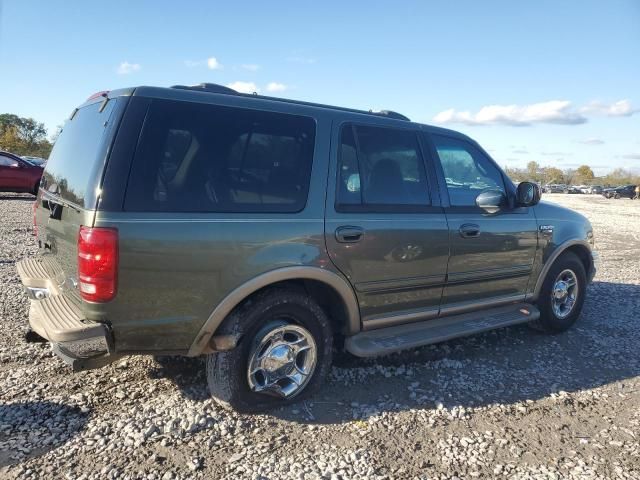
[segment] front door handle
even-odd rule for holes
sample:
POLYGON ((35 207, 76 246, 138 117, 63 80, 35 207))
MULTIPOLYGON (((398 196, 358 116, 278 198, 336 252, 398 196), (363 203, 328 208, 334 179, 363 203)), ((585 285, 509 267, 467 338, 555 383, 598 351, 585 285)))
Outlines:
POLYGON ((460 226, 459 231, 460 235, 464 238, 474 238, 480 236, 480 226, 476 224, 464 224, 460 226))
POLYGON ((350 226, 341 226, 336 229, 335 234, 336 240, 341 243, 355 243, 361 241, 364 236, 364 229, 360 227, 350 226))

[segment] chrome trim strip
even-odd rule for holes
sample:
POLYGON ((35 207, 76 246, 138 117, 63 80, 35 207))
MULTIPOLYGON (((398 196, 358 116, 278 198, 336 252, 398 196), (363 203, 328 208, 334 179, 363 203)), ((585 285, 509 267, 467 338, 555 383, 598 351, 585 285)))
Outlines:
POLYGON ((363 318, 363 330, 371 330, 388 327, 400 324, 405 324, 432 319, 437 317, 440 309, 437 307, 434 308, 409 310, 399 314, 390 315, 380 314, 363 318))
POLYGON ((434 275, 386 280, 379 280, 356 283, 355 287, 358 292, 365 293, 376 293, 386 291, 420 288, 427 288, 445 285, 446 275, 444 274, 442 275, 434 275))
POLYGON ((511 303, 516 303, 524 301, 525 297, 525 294, 519 294, 502 297, 494 297, 486 299, 467 302, 462 302, 454 304, 441 308, 440 315, 442 317, 455 314, 464 313, 470 311, 499 306, 511 303))
POLYGON ((486 270, 452 273, 448 274, 447 285, 451 285, 487 280, 501 279, 528 275, 531 273, 532 265, 517 265, 517 266, 486 270))

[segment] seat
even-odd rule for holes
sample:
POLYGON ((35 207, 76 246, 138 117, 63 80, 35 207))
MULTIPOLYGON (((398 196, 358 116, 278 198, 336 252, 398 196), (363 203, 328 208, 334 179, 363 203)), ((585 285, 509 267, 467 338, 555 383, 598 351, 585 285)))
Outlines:
POLYGON ((407 203, 405 184, 400 168, 396 162, 390 159, 380 159, 374 166, 370 174, 369 181, 364 190, 364 199, 367 204, 402 204, 407 203))

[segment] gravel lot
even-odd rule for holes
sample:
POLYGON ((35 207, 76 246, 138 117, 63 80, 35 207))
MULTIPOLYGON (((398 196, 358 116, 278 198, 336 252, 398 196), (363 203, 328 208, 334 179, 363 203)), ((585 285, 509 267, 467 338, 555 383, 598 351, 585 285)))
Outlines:
POLYGON ((637 339, 640 303, 640 202, 581 195, 544 195, 549 199, 582 212, 592 220, 603 263, 589 292, 581 319, 571 331, 555 336, 539 334, 524 325, 368 361, 339 354, 326 389, 312 400, 263 415, 237 415, 220 410, 207 396, 203 364, 200 359, 129 357, 100 370, 73 374, 44 345, 24 343, 28 303, 18 279, 14 263, 37 252, 31 232, 32 197, 0 193, 0 478, 126 478, 165 479, 188 478, 312 479, 455 478, 640 478, 640 352, 637 339))

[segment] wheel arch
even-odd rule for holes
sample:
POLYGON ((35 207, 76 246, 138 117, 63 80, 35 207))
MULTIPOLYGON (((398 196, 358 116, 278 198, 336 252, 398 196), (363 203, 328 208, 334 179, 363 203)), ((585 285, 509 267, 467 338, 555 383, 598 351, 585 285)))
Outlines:
POLYGON ((361 327, 358 304, 354 291, 348 282, 337 273, 317 267, 297 266, 277 269, 262 274, 252 279, 233 290, 217 305, 200 330, 192 343, 188 352, 188 356, 196 356, 210 351, 210 342, 216 331, 234 309, 251 296, 267 288, 278 286, 290 286, 294 288, 303 288, 318 301, 321 307, 325 308, 334 326, 338 328, 343 334, 353 334, 359 332, 361 327))
POLYGON ((558 258, 565 252, 573 252, 582 262, 589 279, 593 268, 594 264, 591 252, 591 247, 586 240, 568 240, 556 247, 544 264, 539 274, 533 291, 528 300, 533 301, 537 300, 543 285, 545 279, 551 267, 558 258))

